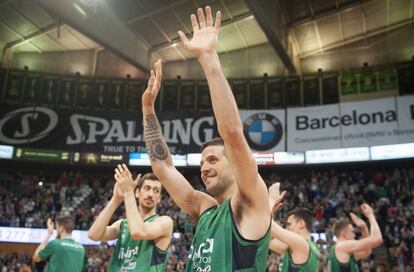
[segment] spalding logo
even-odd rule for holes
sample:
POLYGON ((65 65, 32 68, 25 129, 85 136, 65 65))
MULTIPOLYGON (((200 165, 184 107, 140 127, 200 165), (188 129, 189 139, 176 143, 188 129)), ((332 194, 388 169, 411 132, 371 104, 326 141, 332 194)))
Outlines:
POLYGON ((11 144, 23 144, 37 141, 46 137, 56 126, 58 122, 58 116, 53 110, 42 107, 25 107, 6 114, 0 121, 0 142, 11 144), (39 132, 33 132, 35 129, 44 128, 39 132), (7 136, 4 131, 8 124, 7 136), (9 127, 13 123, 17 124, 11 128, 9 127), (44 117, 47 117, 47 122, 43 121, 44 117))

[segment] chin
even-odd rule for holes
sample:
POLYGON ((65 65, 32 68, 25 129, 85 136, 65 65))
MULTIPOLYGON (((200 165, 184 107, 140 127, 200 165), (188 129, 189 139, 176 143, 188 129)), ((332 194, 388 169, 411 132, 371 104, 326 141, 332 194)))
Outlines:
POLYGON ((214 187, 212 183, 210 181, 209 185, 206 185, 206 191, 210 193, 213 191, 214 191, 214 187))
POLYGON ((155 207, 156 205, 155 204, 151 205, 142 204, 143 207, 147 209, 151 209, 155 207))

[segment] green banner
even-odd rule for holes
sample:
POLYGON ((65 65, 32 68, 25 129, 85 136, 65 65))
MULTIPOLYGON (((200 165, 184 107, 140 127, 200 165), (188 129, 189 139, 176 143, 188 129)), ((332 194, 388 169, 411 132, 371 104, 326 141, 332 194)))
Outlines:
POLYGON ((397 88, 397 77, 395 69, 394 69, 390 67, 386 67, 382 69, 381 69, 379 73, 379 90, 381 91, 396 90, 397 88))
POLYGON ((18 148, 16 149, 15 158, 18 159, 28 160, 45 161, 53 161, 55 162, 60 161, 65 162, 69 161, 70 157, 70 152, 65 151, 51 150, 40 149, 28 148, 18 148))
POLYGON ((366 70, 365 68, 360 77, 360 92, 363 93, 368 93, 377 92, 376 76, 374 72, 371 69, 367 68, 366 70))
POLYGON ((348 95, 357 94, 358 91, 357 86, 357 78, 354 72, 352 71, 344 71, 341 75, 340 86, 341 84, 341 94, 344 95, 348 95))

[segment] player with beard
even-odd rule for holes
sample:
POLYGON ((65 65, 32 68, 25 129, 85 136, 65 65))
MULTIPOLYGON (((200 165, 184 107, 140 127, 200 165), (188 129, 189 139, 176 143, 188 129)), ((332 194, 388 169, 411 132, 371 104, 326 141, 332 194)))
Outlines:
MULTIPOLYGON (((279 272, 298 271, 318 271, 319 265, 319 252, 316 245, 312 242, 310 237, 313 221, 313 215, 311 211, 305 208, 296 208, 288 213, 287 218, 287 224, 286 229, 282 228, 277 222, 272 221, 272 238, 270 242, 270 249, 282 256, 282 259, 279 268, 279 272)), ((274 213, 282 206, 283 199, 286 194, 286 190, 280 193, 280 183, 276 183, 269 187, 269 205, 274 213)))
POLYGON ((356 226, 360 228, 362 236, 360 240, 355 240, 355 235, 354 228, 349 220, 345 219, 337 221, 334 226, 334 232, 337 239, 336 244, 331 247, 328 264, 329 268, 329 271, 336 272, 358 272, 359 270, 356 261, 369 257, 372 249, 381 245, 382 243, 382 235, 374 214, 373 210, 368 204, 362 204, 360 207, 364 215, 368 218, 370 225, 370 231, 363 220, 359 218, 354 214, 350 213, 351 220, 356 226))
POLYGON ((195 190, 174 166, 171 155, 162 134, 159 123, 155 114, 154 103, 160 88, 162 71, 160 61, 156 62, 150 78, 148 87, 142 98, 142 106, 144 122, 144 136, 153 171, 179 207, 187 213, 198 224, 192 243, 189 259, 185 271, 265 271, 269 246, 271 218, 266 185, 259 174, 257 164, 244 136, 243 129, 236 103, 229 85, 222 69, 216 49, 222 13, 218 12, 214 23, 210 7, 205 7, 206 17, 202 8, 198 9, 198 21, 195 15, 190 15, 194 33, 190 42, 182 32, 178 32, 184 45, 199 60, 207 79, 220 138, 202 144, 201 167, 201 177, 208 194, 195 190))
POLYGON ((88 234, 91 239, 97 241, 105 241, 118 239, 115 247, 108 267, 108 271, 118 272, 119 271, 125 272, 129 271, 140 272, 156 272, 165 271, 167 250, 172 236, 173 227, 173 223, 171 218, 167 216, 159 216, 156 212, 156 207, 161 199, 161 191, 162 187, 156 176, 149 172, 143 176, 139 175, 134 179, 125 164, 118 166, 115 170, 115 184, 112 198, 101 212, 89 230, 88 234), (119 219, 111 225, 108 225, 113 214, 118 207, 124 201, 127 219, 119 219))
POLYGON ((55 240, 49 242, 54 230, 54 223, 50 217, 47 221, 47 227, 48 233, 45 239, 36 249, 33 256, 33 262, 48 261, 47 270, 49 272, 59 271, 60 272, 77 272, 84 271, 86 263, 86 259, 85 250, 83 246, 72 239, 71 234, 74 228, 74 223, 72 218, 68 216, 65 216, 56 218, 56 226, 57 236, 55 240))

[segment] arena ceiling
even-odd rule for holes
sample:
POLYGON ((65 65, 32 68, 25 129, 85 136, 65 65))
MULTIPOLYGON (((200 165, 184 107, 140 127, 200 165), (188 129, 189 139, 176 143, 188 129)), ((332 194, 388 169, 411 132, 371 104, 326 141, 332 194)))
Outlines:
POLYGON ((209 1, 197 0, 76 0, 0 0, 0 42, 6 50, 17 52, 49 52, 92 49, 99 50, 106 48, 143 70, 147 70, 150 57, 161 58, 164 62, 183 61, 192 58, 179 41, 177 29, 191 34, 189 16, 198 6, 211 5, 213 10, 222 10, 223 16, 218 48, 220 54, 237 50, 247 50, 258 45, 270 44, 289 71, 294 74, 293 57, 303 58, 329 51, 357 42, 387 35, 396 30, 409 26, 414 20, 414 0, 233 0, 213 0, 209 1))

